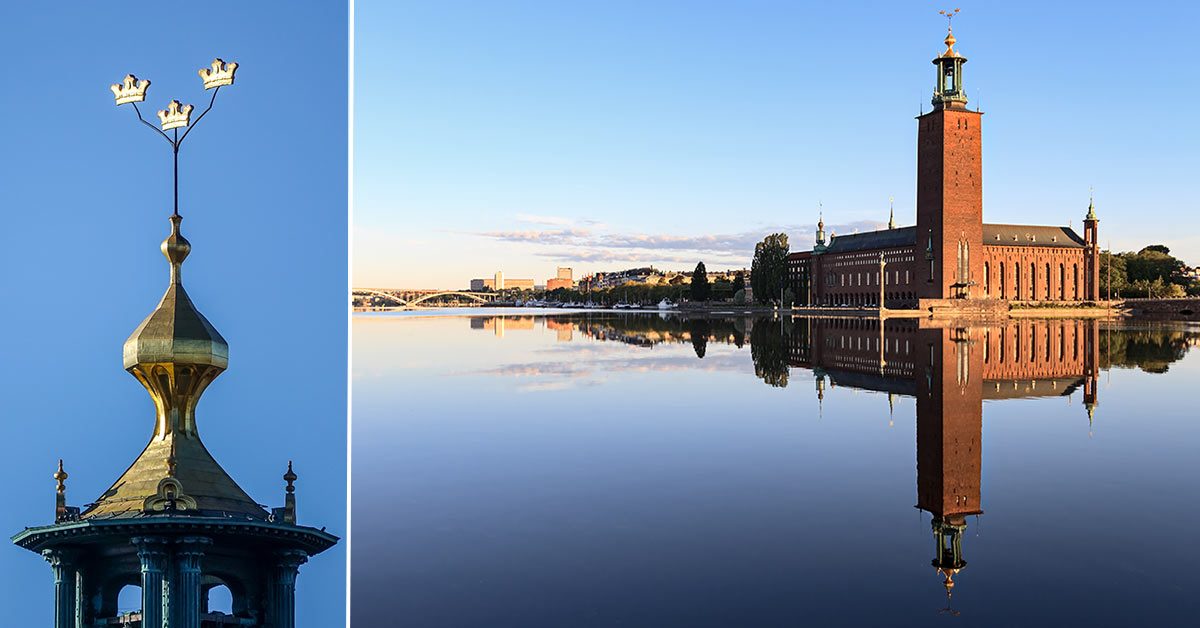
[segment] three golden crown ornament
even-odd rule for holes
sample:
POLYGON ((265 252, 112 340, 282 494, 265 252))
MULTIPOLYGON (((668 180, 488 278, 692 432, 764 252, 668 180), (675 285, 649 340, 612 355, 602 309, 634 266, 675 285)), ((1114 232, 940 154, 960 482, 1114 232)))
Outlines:
POLYGON ((169 105, 167 110, 161 110, 156 112, 161 122, 161 127, 164 131, 180 127, 184 127, 189 124, 190 114, 193 109, 193 105, 182 105, 178 100, 172 100, 169 105))
POLYGON ((198 71, 205 90, 212 90, 212 96, 207 106, 193 121, 191 117, 194 107, 190 104, 185 105, 177 100, 171 100, 166 109, 156 112, 161 124, 157 126, 143 118, 137 103, 144 101, 150 81, 138 78, 132 74, 128 74, 122 82, 111 86, 117 105, 131 104, 140 122, 153 130, 171 146, 175 168, 174 218, 179 216, 179 198, 178 155, 182 144, 191 132, 213 107, 221 87, 232 85, 238 64, 233 62, 227 63, 219 58, 215 58, 210 68, 203 68, 198 71), (173 131, 170 135, 165 131, 173 131))
MULTIPOLYGON (((118 106, 127 103, 134 103, 134 110, 138 109, 136 103, 144 101, 147 89, 152 81, 138 78, 132 74, 128 74, 121 83, 111 85, 110 89, 113 93, 118 106)), ((221 58, 215 58, 210 68, 201 68, 198 72, 205 90, 232 85, 238 64, 234 62, 225 63, 221 58)), ((182 105, 178 100, 172 100, 167 109, 158 111, 161 129, 165 131, 189 126, 191 113, 194 107, 190 105, 182 105)), ((212 102, 200 116, 197 123, 212 106, 212 102)), ((137 116, 141 119, 140 109, 137 116)), ((214 102, 216 93, 212 95, 214 102)))
POLYGON ((113 84, 110 88, 115 96, 117 105, 134 102, 139 102, 144 101, 146 91, 151 83, 149 80, 139 80, 133 74, 128 74, 124 79, 122 84, 113 84))
POLYGON ((207 90, 216 87, 232 85, 234 81, 234 73, 239 65, 235 62, 231 62, 227 64, 219 58, 215 58, 210 69, 206 68, 199 69, 199 74, 203 81, 204 89, 207 90))

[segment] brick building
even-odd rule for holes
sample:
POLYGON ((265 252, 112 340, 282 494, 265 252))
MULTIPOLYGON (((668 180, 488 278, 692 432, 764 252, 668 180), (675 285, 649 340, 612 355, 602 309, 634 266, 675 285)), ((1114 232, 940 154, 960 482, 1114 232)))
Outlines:
POLYGON ((800 305, 879 305, 881 293, 885 308, 964 307, 963 299, 997 303, 1001 301, 1081 301, 1098 299, 1098 221, 1091 203, 1084 219, 1084 236, 1067 227, 983 223, 982 209, 981 112, 968 110, 961 70, 967 59, 954 50, 955 37, 948 33, 943 54, 934 60, 938 75, 930 112, 918 117, 916 226, 896 228, 893 215, 886 230, 825 238, 823 218, 819 221, 814 248, 788 255, 788 276, 800 305))
POLYGON ((574 287, 573 272, 572 268, 566 267, 557 267, 557 273, 555 278, 548 279, 546 283, 546 290, 551 291, 560 288, 570 289, 574 287))

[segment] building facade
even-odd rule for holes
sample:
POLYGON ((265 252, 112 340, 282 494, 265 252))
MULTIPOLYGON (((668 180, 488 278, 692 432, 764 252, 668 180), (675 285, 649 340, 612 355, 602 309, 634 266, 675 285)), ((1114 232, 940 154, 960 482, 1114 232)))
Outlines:
POLYGON ((1089 204, 1082 237, 1069 227, 983 223, 982 204, 981 128, 982 112, 969 110, 961 73, 967 60, 954 49, 955 38, 948 32, 945 51, 933 61, 939 78, 932 97, 933 110, 918 117, 916 225, 898 228, 892 215, 887 229, 826 238, 823 217, 819 220, 814 248, 788 255, 788 274, 799 305, 851 305, 917 308, 963 305, 960 300, 993 301, 1093 301, 1098 299, 1098 223, 1093 206, 1089 204))

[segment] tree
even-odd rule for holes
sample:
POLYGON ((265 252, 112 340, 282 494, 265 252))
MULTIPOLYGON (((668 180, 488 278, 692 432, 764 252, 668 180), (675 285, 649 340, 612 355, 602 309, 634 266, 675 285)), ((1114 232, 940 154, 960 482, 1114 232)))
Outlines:
POLYGON ((744 289, 745 285, 745 279, 743 271, 738 271, 735 275, 732 281, 733 285, 733 289, 735 293, 740 290, 744 289))
POLYGON ((1150 245, 1143 248, 1139 253, 1143 253, 1149 251, 1154 251, 1163 253, 1165 255, 1169 255, 1170 249, 1165 245, 1158 244, 1154 245, 1150 245))
POLYGON ((1155 245, 1144 248, 1136 254, 1125 256, 1128 280, 1132 282, 1140 280, 1153 281, 1157 279, 1167 282, 1185 285, 1188 281, 1185 276, 1185 264, 1181 261, 1162 251, 1165 247, 1161 245, 1155 245))
POLYGON ((1111 293, 1115 296, 1119 296, 1128 285, 1128 281, 1124 254, 1114 254, 1110 251, 1101 251, 1099 255, 1099 297, 1107 298, 1109 291, 1109 267, 1111 258, 1111 293))
POLYGON ((786 234, 776 233, 767 236, 756 245, 751 271, 751 285, 754 297, 761 303, 766 303, 776 299, 781 299, 787 275, 786 260, 788 253, 788 243, 786 234))
POLYGON ((691 299, 695 301, 706 301, 710 298, 711 288, 707 278, 706 268, 701 260, 697 265, 692 275, 691 282, 691 299))

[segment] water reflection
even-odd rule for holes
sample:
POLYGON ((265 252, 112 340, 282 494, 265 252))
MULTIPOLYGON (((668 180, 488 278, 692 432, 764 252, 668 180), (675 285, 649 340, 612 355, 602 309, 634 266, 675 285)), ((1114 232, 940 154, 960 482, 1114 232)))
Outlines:
MULTIPOLYGON (((1200 339, 1195 328, 1167 325, 1148 327, 1083 320, 1029 320, 997 325, 956 324, 914 319, 880 321, 860 318, 684 317, 674 315, 588 314, 584 315, 472 317, 458 328, 489 332, 514 348, 499 365, 484 369, 462 368, 441 375, 560 378, 532 390, 563 390, 555 382, 607 384, 603 374, 631 371, 694 369, 741 373, 752 370, 762 391, 784 389, 800 381, 813 387, 786 391, 813 395, 819 421, 835 388, 886 395, 888 409, 906 402, 915 405, 915 441, 915 507, 926 516, 924 544, 932 541, 932 551, 923 556, 906 554, 903 559, 931 574, 917 589, 945 596, 941 612, 959 614, 949 603, 980 582, 1013 581, 1026 576, 999 565, 992 545, 989 577, 971 580, 981 567, 967 570, 973 542, 967 535, 968 522, 984 517, 984 404, 1020 405, 1020 400, 1062 398, 1054 416, 1076 413, 1077 426, 1097 420, 1103 371, 1129 369, 1140 374, 1166 374, 1200 339)), ((853 495, 871 504, 895 501, 864 490, 863 477, 831 479, 820 488, 843 500, 853 495)), ((867 555, 852 540, 836 539, 840 564, 870 563, 882 573, 897 570, 881 554, 867 555)), ((1107 510, 1145 498, 1140 487, 1128 488, 1112 503, 1098 499, 1092 509, 1134 527, 1138 514, 1107 510)), ((872 456, 882 440, 839 432, 843 456, 872 456)), ((659 399, 616 401, 616 411, 625 416, 629 403, 649 405, 649 416, 672 417, 672 410, 659 399)), ((788 614, 766 604, 744 618, 780 622, 788 614)), ((806 574, 805 587, 819 587, 818 566, 798 562, 791 568, 806 574)), ((582 493, 572 505, 590 513, 589 502, 621 501, 582 493)), ((1009 523, 1022 515, 1009 499, 999 517, 1009 523)), ((604 513, 598 510, 588 524, 598 526, 593 538, 604 538, 604 513)), ((829 530, 824 523, 809 519, 804 525, 818 538, 829 530)), ((1041 538, 1028 544, 1045 555, 1057 541, 1041 538)), ((632 472, 628 490, 636 493, 647 476, 632 472)), ((743 491, 742 472, 730 469, 730 484, 743 491)), ((1190 605, 1168 590, 1161 593, 1180 609, 1190 605)), ((1064 597, 1088 596, 1059 581, 1064 597)), ((677 610, 683 599, 660 599, 664 608, 677 610)), ((739 524, 750 530, 767 524, 745 519, 739 524)), ((587 625, 608 625, 603 612, 587 625)), ((785 478, 790 469, 778 462, 773 469, 785 478)), ((1081 524, 1079 534, 1103 537, 1113 530, 1085 533, 1081 524)), ((568 413, 589 401, 567 401, 568 413)), ((696 379, 676 381, 677 389, 687 389, 696 379)), ((681 571, 673 575, 683 581, 698 576, 681 571)), ((585 551, 564 544, 564 555, 585 551)), ((567 607, 585 602, 577 598, 564 598, 567 607)), ((525 404, 522 411, 527 417, 539 413, 525 404)), ((1042 445, 1032 436, 1027 445, 1033 450, 1042 445)), ((1007 486, 1003 476, 988 485, 1007 486)), ((1001 624, 1021 615, 1012 611, 1001 624)), ((530 619, 525 625, 551 625, 530 619)), ((892 580, 875 586, 899 586, 892 580)), ((625 618, 641 616, 626 609, 625 618)), ((878 622, 895 621, 880 614, 878 622)), ((756 403, 748 396, 739 403, 756 403)), ((1154 461, 1138 459, 1151 468, 1154 461)))
POLYGON ((948 596, 945 612, 957 614, 949 605, 956 574, 966 567, 962 539, 967 517, 983 515, 981 494, 983 402, 1036 397, 1069 397, 1082 389, 1082 409, 1091 425, 1098 402, 1097 381, 1101 364, 1161 374, 1200 341, 1200 333, 1168 326, 1155 328, 1117 326, 1095 320, 1030 320, 976 326, 928 319, 903 319, 762 317, 584 316, 547 317, 521 316, 471 318, 472 329, 506 329, 534 330, 536 319, 544 319, 545 328, 557 331, 559 341, 572 341, 575 330, 589 338, 647 347, 663 343, 691 343, 697 358, 703 359, 709 342, 729 343, 741 348, 748 334, 754 374, 771 387, 786 387, 791 368, 811 370, 819 405, 828 386, 887 393, 890 407, 896 397, 911 397, 916 399, 917 508, 930 514, 935 551, 931 561, 948 596))

